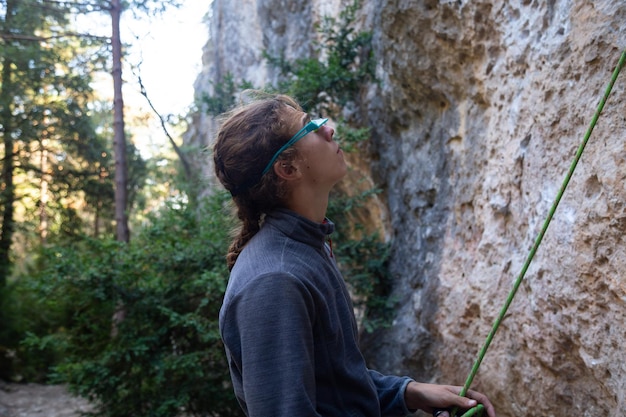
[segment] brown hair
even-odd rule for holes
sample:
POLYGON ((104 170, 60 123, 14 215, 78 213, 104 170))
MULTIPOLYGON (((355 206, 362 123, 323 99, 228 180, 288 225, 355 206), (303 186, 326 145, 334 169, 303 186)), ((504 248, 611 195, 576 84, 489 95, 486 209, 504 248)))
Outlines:
MULTIPOLYGON (((281 95, 260 99, 240 107, 227 114, 227 118, 219 130, 213 150, 216 176, 222 184, 231 194, 237 210, 237 217, 241 220, 242 224, 229 248, 227 256, 227 263, 230 270, 245 245, 260 229, 265 214, 276 208, 284 205, 287 190, 284 184, 272 169, 262 176, 264 169, 278 149, 288 141, 294 132, 290 132, 288 120, 283 117, 285 108, 290 107, 301 110, 300 106, 290 97, 281 95)), ((279 160, 292 160, 295 156, 295 148, 291 147, 281 154, 279 160)))

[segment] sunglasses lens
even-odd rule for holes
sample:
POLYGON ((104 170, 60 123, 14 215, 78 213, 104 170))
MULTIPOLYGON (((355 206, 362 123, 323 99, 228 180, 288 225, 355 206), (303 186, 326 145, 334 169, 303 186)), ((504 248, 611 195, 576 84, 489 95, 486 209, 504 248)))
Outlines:
POLYGON ((315 125, 315 128, 311 131, 316 132, 320 129, 322 125, 326 123, 328 119, 320 118, 321 119, 316 119, 311 121, 311 123, 315 125))

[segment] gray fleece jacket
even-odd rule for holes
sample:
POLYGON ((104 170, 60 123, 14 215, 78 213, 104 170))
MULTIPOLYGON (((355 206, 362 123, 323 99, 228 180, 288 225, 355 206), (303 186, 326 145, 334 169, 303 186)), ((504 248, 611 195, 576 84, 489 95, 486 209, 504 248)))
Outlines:
POLYGON ((384 375, 368 369, 358 347, 356 323, 350 298, 344 282, 325 241, 334 229, 334 223, 316 223, 287 210, 279 210, 267 216, 261 229, 244 248, 232 270, 219 318, 220 331, 225 347, 236 397, 247 416, 255 417, 336 416, 401 416, 409 413, 404 402, 404 392, 411 378, 384 375))

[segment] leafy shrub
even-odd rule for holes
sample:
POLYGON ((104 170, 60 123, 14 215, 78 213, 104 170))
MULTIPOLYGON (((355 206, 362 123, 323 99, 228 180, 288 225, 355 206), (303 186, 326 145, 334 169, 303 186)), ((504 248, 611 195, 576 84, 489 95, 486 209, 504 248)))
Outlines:
POLYGON ((361 2, 355 0, 352 5, 345 7, 340 13, 338 19, 326 15, 317 29, 320 40, 316 43, 315 52, 316 57, 298 59, 294 61, 286 60, 284 56, 273 56, 267 53, 263 54, 269 62, 280 70, 283 79, 277 88, 298 99, 305 109, 315 109, 318 113, 338 114, 338 110, 354 100, 361 88, 368 82, 372 80, 375 66, 371 49, 372 33, 363 31, 359 32, 355 30, 354 23, 361 2))
POLYGON ((60 315, 55 332, 48 335, 30 334, 23 343, 32 351, 54 349, 62 359, 53 369, 53 381, 68 382, 72 391, 91 400, 97 408, 91 415, 112 417, 133 416, 218 415, 223 417, 241 415, 232 393, 226 360, 218 329, 218 316, 227 277, 224 257, 231 223, 230 217, 225 211, 224 194, 217 194, 195 212, 185 207, 171 207, 162 211, 128 246, 112 241, 85 239, 70 247, 54 247, 45 252, 41 273, 32 281, 42 300, 54 300, 55 309, 60 315))
POLYGON ((207 114, 217 116, 229 110, 236 104, 236 92, 247 89, 252 89, 253 85, 249 81, 243 80, 237 84, 232 73, 228 72, 221 81, 213 84, 213 95, 203 94, 200 101, 202 103, 207 114))
POLYGON ((328 217, 334 220, 338 225, 333 237, 334 248, 340 268, 352 293, 355 309, 360 311, 360 324, 365 332, 371 333, 377 329, 389 326, 392 319, 394 299, 389 295, 391 291, 391 275, 388 268, 390 249, 390 245, 386 242, 375 232, 367 232, 362 224, 354 221, 351 216, 353 210, 363 208, 378 190, 372 189, 351 196, 341 193, 335 193, 330 200, 328 211, 328 217))

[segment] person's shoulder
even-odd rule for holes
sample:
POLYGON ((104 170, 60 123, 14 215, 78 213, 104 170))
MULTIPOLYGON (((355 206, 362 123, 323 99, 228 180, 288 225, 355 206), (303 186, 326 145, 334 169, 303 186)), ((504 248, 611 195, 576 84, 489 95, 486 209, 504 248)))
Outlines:
POLYGON ((241 274, 236 271, 230 278, 224 300, 224 308, 235 305, 240 306, 236 309, 241 309, 242 305, 246 309, 256 306, 265 306, 269 308, 274 308, 287 299, 302 298, 311 299, 311 290, 301 278, 291 273, 279 270, 250 274, 241 274))

